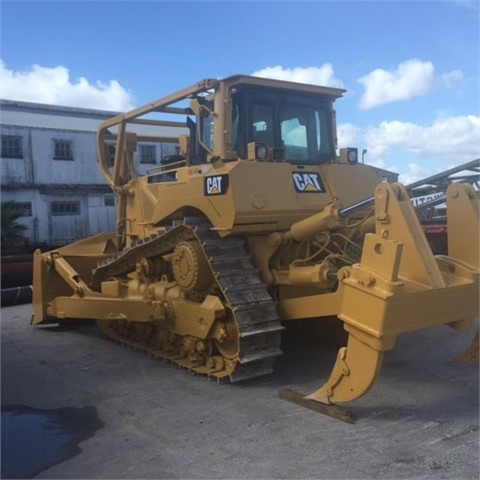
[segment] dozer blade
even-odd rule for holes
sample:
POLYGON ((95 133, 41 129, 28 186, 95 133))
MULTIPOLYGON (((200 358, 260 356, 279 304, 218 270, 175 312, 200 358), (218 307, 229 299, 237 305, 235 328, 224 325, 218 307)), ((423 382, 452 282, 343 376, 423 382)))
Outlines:
POLYGON ((56 298, 62 296, 70 296, 74 292, 81 297, 87 292, 94 294, 87 285, 90 281, 92 271, 96 266, 98 262, 116 253, 115 233, 102 233, 50 252, 42 253, 38 248, 33 255, 33 289, 32 304, 33 308, 32 325, 47 323, 57 323, 58 319, 49 314, 49 308, 56 298))
MULTIPOLYGON (((456 185, 452 185, 448 191, 449 205, 449 215, 447 219, 448 251, 449 256, 456 257, 469 263, 478 265, 480 258, 480 234, 478 228, 468 233, 470 241, 466 242, 463 233, 463 229, 467 222, 471 222, 473 227, 479 223, 479 212, 478 201, 475 201, 477 195, 472 186, 465 188, 460 188, 456 185)), ((479 329, 473 338, 471 343, 466 350, 452 359, 453 361, 463 363, 477 363, 480 361, 479 348, 479 329)))
POLYGON ((329 379, 323 386, 304 398, 328 404, 348 402, 360 397, 371 388, 379 374, 384 352, 394 348, 396 338, 399 334, 437 325, 447 325, 457 330, 469 330, 478 314, 479 296, 479 274, 478 247, 460 246, 465 243, 478 245, 478 196, 470 185, 452 185, 447 191, 447 213, 457 215, 461 212, 462 227, 449 229, 449 245, 451 256, 434 256, 404 187, 399 184, 380 184, 375 191, 376 234, 366 234, 360 263, 352 266, 340 283, 341 302, 338 316, 344 323, 344 327, 349 334, 347 346, 339 350, 336 362, 329 379))

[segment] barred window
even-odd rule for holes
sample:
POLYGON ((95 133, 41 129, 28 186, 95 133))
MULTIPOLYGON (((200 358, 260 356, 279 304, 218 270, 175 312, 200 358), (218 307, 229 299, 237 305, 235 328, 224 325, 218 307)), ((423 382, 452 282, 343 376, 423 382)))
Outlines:
POLYGON ((140 145, 140 163, 145 164, 156 164, 156 146, 154 145, 140 145))
POLYGON ((6 135, 1 137, 1 156, 4 158, 23 158, 22 136, 16 136, 6 135))
POLYGON ((115 198, 112 196, 108 196, 104 197, 104 206, 115 206, 115 198))
POLYGON ((73 142, 70 140, 54 140, 54 160, 73 160, 73 142))
POLYGON ((32 216, 32 206, 31 202, 14 202, 13 207, 14 213, 24 217, 32 216))
POLYGON ((54 201, 50 203, 51 207, 51 215, 80 215, 80 201, 54 201))

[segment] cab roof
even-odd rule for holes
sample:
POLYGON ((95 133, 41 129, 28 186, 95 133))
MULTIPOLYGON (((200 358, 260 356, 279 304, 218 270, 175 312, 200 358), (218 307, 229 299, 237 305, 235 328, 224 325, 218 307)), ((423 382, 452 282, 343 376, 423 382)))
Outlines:
POLYGON ((247 85, 272 88, 289 91, 327 95, 334 98, 340 98, 347 91, 344 89, 303 83, 281 80, 238 74, 221 79, 220 81, 231 87, 243 85, 247 85))

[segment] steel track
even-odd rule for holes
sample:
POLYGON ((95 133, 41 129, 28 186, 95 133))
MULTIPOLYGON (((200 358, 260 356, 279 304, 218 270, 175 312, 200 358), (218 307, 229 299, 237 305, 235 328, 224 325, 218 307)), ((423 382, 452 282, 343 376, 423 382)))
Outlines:
POLYGON ((185 356, 181 351, 166 351, 157 340, 167 332, 152 324, 148 324, 148 335, 144 327, 135 328, 135 322, 114 320, 97 322, 103 333, 116 342, 147 352, 157 358, 165 359, 196 373, 221 380, 226 379, 234 382, 271 373, 274 359, 283 353, 280 348, 282 327, 278 315, 275 304, 258 274, 245 247, 245 241, 240 237, 233 237, 220 238, 206 220, 195 218, 186 218, 182 221, 177 221, 160 233, 144 239, 119 254, 100 263, 94 273, 92 285, 98 289, 101 281, 134 271, 136 262, 142 258, 149 258, 170 253, 180 241, 197 240, 202 246, 216 280, 215 290, 223 302, 238 335, 238 353, 231 358, 224 357, 220 351, 212 351, 210 362, 185 356))

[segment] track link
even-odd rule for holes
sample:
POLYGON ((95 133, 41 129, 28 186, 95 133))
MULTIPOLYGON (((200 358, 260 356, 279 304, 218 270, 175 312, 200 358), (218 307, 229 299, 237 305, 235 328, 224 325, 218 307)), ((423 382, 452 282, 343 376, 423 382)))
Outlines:
POLYGON ((272 372, 274 359, 283 353, 280 348, 282 327, 278 315, 275 304, 258 274, 245 247, 245 241, 240 237, 232 237, 220 238, 217 233, 211 230, 211 225, 203 219, 193 217, 175 222, 161 233, 142 240, 119 254, 100 263, 94 273, 92 284, 99 287, 102 280, 133 271, 138 258, 149 258, 170 253, 179 242, 197 240, 202 246, 216 281, 213 290, 223 301, 228 313, 230 326, 234 329, 238 346, 234 355, 222 354, 220 346, 213 343, 212 351, 207 355, 187 355, 181 347, 183 337, 151 323, 133 322, 126 320, 97 321, 98 326, 105 335, 114 341, 176 364, 190 371, 220 380, 229 380, 233 382, 264 375, 272 372))

